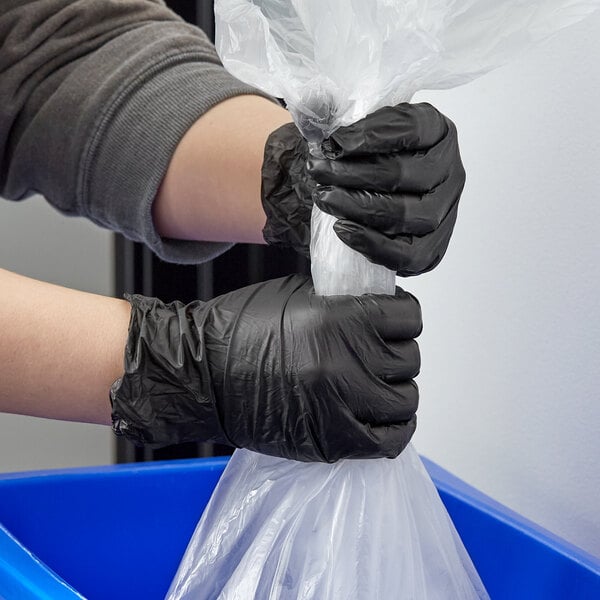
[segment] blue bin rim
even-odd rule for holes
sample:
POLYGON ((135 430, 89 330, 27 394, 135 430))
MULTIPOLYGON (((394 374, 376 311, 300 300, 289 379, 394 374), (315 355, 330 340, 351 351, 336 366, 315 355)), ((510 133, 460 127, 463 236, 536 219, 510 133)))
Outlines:
MULTIPOLYGON (((600 559, 519 514, 465 482, 424 456, 420 456, 438 491, 452 496, 548 547, 557 553, 573 561, 600 577, 600 559)), ((0 474, 0 486, 19 480, 33 484, 43 478, 57 478, 66 480, 94 478, 100 475, 104 475, 112 477, 149 476, 156 472, 187 472, 196 468, 223 470, 230 458, 226 457, 197 458, 97 466, 18 472, 0 474)))
POLYGON ((573 561, 595 574, 600 576, 600 558, 593 555, 528 519, 463 481, 424 456, 420 456, 427 470, 439 491, 451 495, 499 521, 521 532, 528 537, 546 546, 556 553, 573 561))
POLYGON ((118 464, 43 470, 0 473, 0 485, 6 482, 31 479, 33 483, 41 478, 52 477, 66 479, 80 479, 93 478, 100 475, 121 476, 129 476, 133 474, 150 475, 155 472, 185 472, 196 467, 205 470, 221 470, 226 466, 229 460, 228 455, 223 457, 197 458, 118 464))
POLYGON ((17 580, 22 588, 19 593, 29 597, 39 597, 72 600, 78 599, 85 600, 82 596, 54 571, 50 568, 33 553, 25 547, 0 522, 0 577, 7 573, 13 582, 17 580), (37 596, 43 590, 43 596, 37 596))

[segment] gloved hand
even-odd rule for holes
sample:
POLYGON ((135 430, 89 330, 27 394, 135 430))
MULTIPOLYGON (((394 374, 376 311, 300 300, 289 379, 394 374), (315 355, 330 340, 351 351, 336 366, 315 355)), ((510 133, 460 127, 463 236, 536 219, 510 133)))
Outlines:
POLYGON ((324 158, 309 157, 308 146, 293 123, 287 124, 274 131, 267 140, 262 171, 262 200, 267 219, 263 234, 269 244, 293 247, 308 257, 310 237, 310 217, 313 201, 323 210, 339 218, 333 228, 340 239, 375 263, 384 265, 402 276, 416 275, 433 269, 441 260, 448 246, 457 215, 458 202, 465 183, 465 174, 459 152, 456 128, 452 122, 429 104, 404 104, 382 108, 354 124, 339 129, 321 145, 324 158))
POLYGON ((191 441, 214 441, 295 460, 332 462, 342 458, 396 457, 406 445, 415 431, 418 390, 412 379, 419 372, 420 358, 416 338, 422 328, 420 306, 414 297, 398 288, 395 297, 377 295, 316 297, 310 278, 297 275, 249 286, 206 302, 164 304, 155 298, 131 296, 132 313, 125 358, 125 375, 112 385, 113 429, 138 443, 161 445, 191 441))

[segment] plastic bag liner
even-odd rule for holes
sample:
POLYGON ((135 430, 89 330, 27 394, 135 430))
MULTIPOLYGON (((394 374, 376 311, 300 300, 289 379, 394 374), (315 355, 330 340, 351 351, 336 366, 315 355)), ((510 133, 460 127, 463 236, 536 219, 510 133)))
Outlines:
MULTIPOLYGON (((339 461, 335 464, 308 464, 236 450, 198 525, 166 598, 170 599, 283 600, 461 599, 488 597, 444 507, 414 448, 410 444, 397 459, 339 461)), ((562 27, 577 22, 598 8, 600 0, 215 0, 217 48, 226 68, 236 77, 286 101, 293 118, 317 155, 320 142, 340 126, 349 124, 380 107, 409 100, 417 90, 454 87, 467 82, 510 60, 513 56, 562 27)), ((394 293, 395 273, 371 263, 339 241, 332 229, 333 217, 313 209, 311 254, 314 285, 318 294, 394 293)))

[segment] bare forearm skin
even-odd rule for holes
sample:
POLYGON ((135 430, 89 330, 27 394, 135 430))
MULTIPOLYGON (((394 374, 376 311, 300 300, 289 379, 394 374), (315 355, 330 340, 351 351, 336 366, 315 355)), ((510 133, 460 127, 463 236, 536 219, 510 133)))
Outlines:
POLYGON ((111 385, 123 372, 123 356, 127 335, 130 311, 128 302, 73 290, 34 280, 0 269, 0 287, 3 299, 0 305, 0 412, 16 413, 56 419, 104 424, 111 424, 109 390, 111 385))
POLYGON ((243 95, 223 101, 204 114, 188 131, 179 144, 174 154, 153 206, 153 216, 156 229, 162 237, 190 240, 265 243, 262 233, 266 218, 261 203, 261 171, 265 143, 270 133, 292 119, 288 111, 261 96, 243 95))

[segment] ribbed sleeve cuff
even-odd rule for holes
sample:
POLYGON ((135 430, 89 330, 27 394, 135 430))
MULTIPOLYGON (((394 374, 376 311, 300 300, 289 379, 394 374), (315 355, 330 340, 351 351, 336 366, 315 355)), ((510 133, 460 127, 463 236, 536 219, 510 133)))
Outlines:
POLYGON ((263 94, 229 75, 221 65, 207 62, 204 54, 192 51, 164 57, 130 80, 115 95, 100 119, 86 153, 79 189, 83 212, 100 225, 122 233, 130 239, 144 243, 163 260, 180 263, 199 263, 215 257, 231 247, 231 243, 197 242, 161 238, 156 231, 152 219, 152 205, 173 154, 182 137, 198 118, 216 104, 230 97, 245 94, 263 94))

